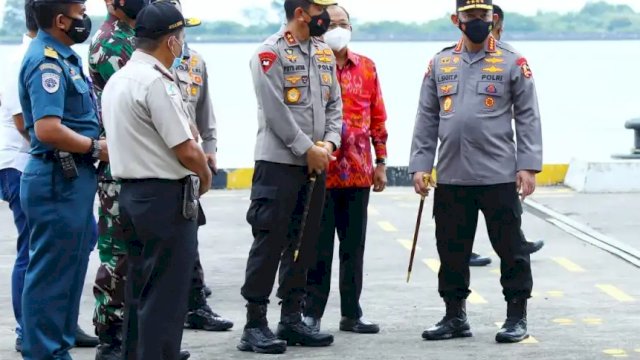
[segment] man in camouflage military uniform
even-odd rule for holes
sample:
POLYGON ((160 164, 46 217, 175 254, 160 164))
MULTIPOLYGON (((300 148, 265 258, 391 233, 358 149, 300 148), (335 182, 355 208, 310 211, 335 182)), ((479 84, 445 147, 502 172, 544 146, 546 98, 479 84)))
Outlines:
MULTIPOLYGON (((110 169, 106 167, 100 167, 98 194, 100 203, 98 228, 99 232, 98 248, 101 265, 98 270, 93 291, 96 299, 96 307, 93 320, 100 343, 96 356, 97 360, 114 360, 120 357, 124 311, 123 307, 127 266, 126 259, 127 247, 120 222, 118 200, 120 185, 111 178, 110 169)), ((92 40, 89 51, 89 69, 100 108, 102 92, 109 78, 128 62, 134 50, 135 18, 147 1, 139 0, 128 0, 121 6, 120 1, 106 0, 109 15, 92 40)))

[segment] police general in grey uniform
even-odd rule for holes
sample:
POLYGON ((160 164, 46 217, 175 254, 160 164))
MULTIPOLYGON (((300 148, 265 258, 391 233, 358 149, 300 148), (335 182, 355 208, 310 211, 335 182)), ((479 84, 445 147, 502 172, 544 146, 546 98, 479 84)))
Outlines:
POLYGON ((255 150, 255 167, 250 205, 246 217, 252 228, 254 240, 248 259, 245 282, 240 292, 247 301, 247 323, 238 348, 243 351, 283 353, 287 345, 326 346, 333 342, 333 337, 313 330, 301 321, 301 304, 305 291, 307 268, 313 262, 325 193, 325 171, 332 158, 331 154, 339 144, 342 124, 342 105, 340 88, 336 76, 335 58, 330 48, 318 38, 327 31, 330 21, 326 7, 336 3, 330 0, 286 0, 284 6, 288 23, 284 29, 266 40, 251 59, 250 64, 257 99, 259 127, 255 150), (278 341, 269 329, 266 316, 268 302, 279 266, 279 287, 277 295, 282 300, 281 315, 277 333, 278 341), (295 258, 300 230, 304 231, 297 262, 295 258), (301 224, 305 208, 309 209, 303 230, 301 224), (318 177, 313 186, 309 175, 318 177))
POLYGON ((526 307, 533 285, 529 255, 521 230, 522 209, 518 192, 525 198, 535 190, 535 174, 542 169, 542 147, 540 115, 532 72, 525 58, 511 47, 496 40, 489 34, 494 20, 492 0, 457 0, 457 13, 451 19, 464 34, 456 46, 446 48, 436 55, 430 63, 422 86, 411 151, 410 172, 414 174, 415 191, 425 196, 434 182, 430 177, 425 183, 422 176, 432 173, 438 139, 440 143, 434 206, 437 246, 441 263, 439 275, 439 292, 446 304, 446 315, 440 322, 421 335, 429 341, 472 336, 467 319, 465 301, 469 294, 469 261, 479 210, 483 212, 491 242, 501 261, 501 282, 507 306, 507 319, 495 339, 499 342, 518 342, 527 337, 526 307), (515 142, 512 124, 512 107, 515 121, 515 142))
MULTIPOLYGON (((207 159, 208 164, 214 174, 217 170, 216 160, 217 144, 217 133, 216 120, 209 92, 209 77, 206 64, 202 56, 191 48, 185 43, 183 51, 183 58, 179 66, 171 70, 186 107, 193 130, 202 141, 201 145, 207 159)), ((206 287, 204 280, 204 273, 198 251, 195 266, 191 281, 191 287, 189 293, 188 312, 185 321, 185 327, 190 329, 212 331, 224 331, 233 327, 233 322, 224 318, 212 310, 207 301, 206 287)), ((186 18, 188 28, 201 25, 200 19, 186 18)), ((181 0, 170 0, 174 5, 182 12, 181 0)))
POLYGON ((123 183, 120 195, 121 218, 128 245, 129 267, 126 290, 124 358, 129 360, 186 359, 189 353, 180 352, 183 324, 187 311, 187 297, 196 254, 198 225, 203 220, 200 216, 199 197, 209 189, 212 176, 204 153, 192 135, 188 114, 170 69, 178 66, 182 59, 185 21, 178 9, 169 2, 156 2, 145 7, 138 15, 136 25, 136 50, 127 64, 110 79, 105 88, 102 99, 104 121, 108 142, 118 149, 113 155, 115 161, 111 162, 112 175, 123 183))

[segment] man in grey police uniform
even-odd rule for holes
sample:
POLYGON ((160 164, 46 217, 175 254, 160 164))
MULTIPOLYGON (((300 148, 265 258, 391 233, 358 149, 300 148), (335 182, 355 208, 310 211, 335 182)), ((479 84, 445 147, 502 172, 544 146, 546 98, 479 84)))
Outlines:
POLYGON ((337 2, 330 0, 285 0, 284 7, 288 23, 285 28, 266 40, 251 59, 250 63, 258 105, 258 117, 259 127, 255 151, 255 167, 250 205, 246 217, 252 228, 254 239, 247 263, 246 278, 240 294, 247 300, 247 321, 238 350, 266 353, 281 353, 286 351, 286 345, 327 346, 333 342, 333 335, 316 332, 302 321, 301 304, 305 291, 307 270, 314 260, 325 194, 325 171, 336 147, 340 145, 342 121, 342 104, 340 87, 336 75, 335 58, 330 48, 318 38, 328 30, 330 19, 326 7, 337 2), (282 300, 281 315, 276 338, 269 328, 266 315, 268 302, 279 266, 279 288, 276 295, 282 300), (298 242, 304 208, 309 209, 304 228, 302 242, 298 242), (318 175, 314 185, 308 181, 311 173, 318 175), (298 248, 300 257, 294 261, 298 248))
POLYGON ((129 268, 126 285, 124 359, 186 359, 190 354, 180 351, 184 320, 187 312, 188 294, 197 248, 197 228, 205 221, 197 199, 210 188, 212 174, 203 151, 194 138, 182 98, 169 69, 179 66, 182 59, 185 21, 180 11, 170 2, 157 2, 146 6, 138 15, 136 23, 136 50, 127 64, 110 79, 105 88, 102 99, 104 122, 108 143, 118 148, 111 163, 112 176, 122 182, 120 197, 121 220, 125 229, 128 246, 129 268))
MULTIPOLYGON (((177 85, 182 95, 190 121, 196 128, 197 133, 202 140, 202 147, 210 167, 214 174, 217 172, 216 158, 217 146, 217 133, 216 120, 209 92, 209 83, 207 67, 203 57, 185 43, 182 63, 172 71, 177 85)), ((212 331, 224 331, 233 327, 233 322, 222 317, 211 309, 207 302, 207 289, 204 282, 204 275, 198 252, 196 256, 196 265, 192 276, 187 317, 185 321, 185 327, 190 329, 212 331)), ((200 26, 201 22, 197 19, 189 18, 185 19, 188 27, 200 26)), ((181 0, 170 0, 174 5, 182 12, 181 0)))
POLYGON ((426 195, 435 183, 430 176, 439 139, 438 183, 434 199, 437 246, 441 263, 439 275, 439 293, 446 303, 446 316, 422 335, 425 340, 437 340, 471 336, 465 303, 469 293, 469 259, 478 218, 478 209, 483 212, 491 242, 501 261, 501 282, 507 306, 507 319, 496 336, 497 342, 518 342, 528 337, 526 311, 533 284, 530 261, 521 230, 522 208, 518 194, 524 199, 535 191, 535 174, 542 170, 541 123, 534 80, 528 62, 511 47, 496 40, 490 34, 494 18, 492 0, 457 0, 457 13, 452 16, 452 21, 465 34, 456 46, 446 48, 436 55, 430 63, 423 82, 411 149, 410 172, 414 174, 414 185, 417 193, 426 195), (512 115, 515 120, 517 145, 513 142, 512 115))

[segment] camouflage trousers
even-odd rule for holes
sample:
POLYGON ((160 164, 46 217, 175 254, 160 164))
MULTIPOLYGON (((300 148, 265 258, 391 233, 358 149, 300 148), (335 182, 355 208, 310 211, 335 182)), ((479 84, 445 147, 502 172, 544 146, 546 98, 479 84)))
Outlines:
MULTIPOLYGON (((120 218, 118 201, 121 185, 114 181, 99 181, 98 194, 100 203, 99 210, 98 233, 99 231, 98 244, 99 257, 101 263, 98 269, 93 290, 96 303, 93 320, 97 335, 113 336, 115 332, 121 330, 124 322, 124 311, 126 276, 128 270, 127 257, 127 242, 120 218)), ((193 310, 206 303, 203 293, 204 281, 204 275, 198 253, 196 253, 196 259, 192 277, 191 288, 189 298, 189 309, 193 310)))

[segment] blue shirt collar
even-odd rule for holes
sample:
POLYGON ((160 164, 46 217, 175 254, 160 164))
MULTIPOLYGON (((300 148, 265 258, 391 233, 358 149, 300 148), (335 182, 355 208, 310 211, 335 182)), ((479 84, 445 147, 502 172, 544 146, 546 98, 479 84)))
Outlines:
POLYGON ((79 63, 80 58, 70 47, 63 44, 56 39, 45 31, 39 30, 36 38, 38 39, 47 45, 53 48, 59 55, 65 59, 68 59, 74 56, 79 63))

